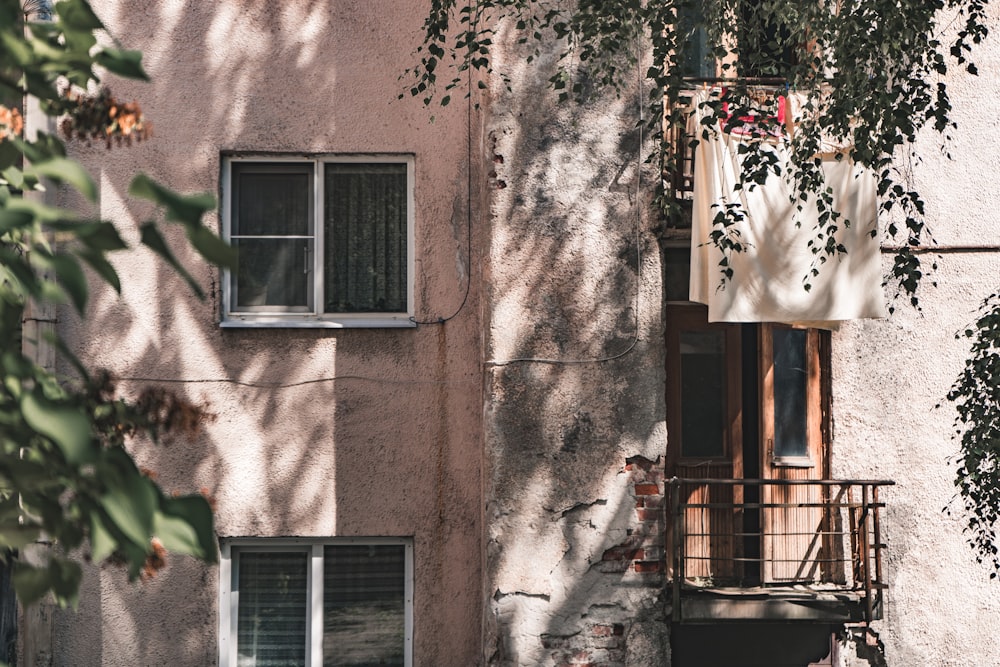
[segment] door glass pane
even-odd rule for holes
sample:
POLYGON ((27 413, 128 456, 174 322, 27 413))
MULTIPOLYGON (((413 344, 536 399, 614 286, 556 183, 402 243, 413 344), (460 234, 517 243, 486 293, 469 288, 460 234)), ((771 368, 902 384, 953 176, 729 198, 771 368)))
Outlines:
POLYGON ((325 222, 326 228, 325 275, 325 312, 405 312, 407 308, 407 166, 403 164, 342 164, 325 165, 325 222))
POLYGON ((725 334, 720 331, 689 331, 680 333, 681 399, 681 455, 685 457, 722 457, 726 453, 724 444, 726 396, 725 367, 725 334))
POLYGON ((238 589, 237 651, 239 667, 301 667, 305 665, 306 649, 307 571, 308 562, 306 553, 249 552, 240 554, 238 565, 238 589))
POLYGON ((343 545, 326 547, 324 551, 324 623, 323 650, 325 667, 402 667, 404 663, 405 629, 404 583, 405 579, 405 551, 403 545, 343 545))
POLYGON ((236 236, 281 235, 310 235, 311 181, 311 165, 237 165, 234 168, 237 189, 234 210, 232 235, 236 236))
POLYGON ((808 374, 807 351, 807 331, 799 329, 789 329, 774 327, 773 332, 774 427, 774 457, 803 457, 808 455, 807 438, 807 386, 808 374))
POLYGON ((238 270, 233 274, 234 288, 233 311, 242 311, 264 306, 278 306, 305 309, 311 306, 310 301, 312 273, 311 268, 313 243, 311 239, 278 239, 234 238, 231 243, 239 252, 238 270))

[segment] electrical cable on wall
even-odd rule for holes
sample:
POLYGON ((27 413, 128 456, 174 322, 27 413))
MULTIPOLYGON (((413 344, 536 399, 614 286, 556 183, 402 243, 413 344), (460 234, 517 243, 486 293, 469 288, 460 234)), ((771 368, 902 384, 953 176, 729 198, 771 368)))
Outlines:
POLYGON ((388 384, 413 385, 445 385, 478 384, 478 380, 464 380, 398 379, 356 375, 339 375, 285 383, 279 382, 250 382, 227 378, 182 379, 170 378, 136 377, 116 377, 117 380, 128 382, 144 382, 160 384, 230 384, 244 387, 270 389, 282 389, 314 384, 328 383, 346 380, 353 380, 373 382, 388 384))
POLYGON ((430 320, 417 320, 413 315, 408 319, 415 324, 442 324, 456 317, 464 308, 470 295, 472 276, 472 245, 471 241, 472 227, 472 164, 473 160, 472 153, 472 133, 471 129, 472 119, 472 69, 470 65, 467 69, 467 140, 467 201, 466 258, 467 266, 465 291, 461 302, 453 313, 447 317, 430 320))

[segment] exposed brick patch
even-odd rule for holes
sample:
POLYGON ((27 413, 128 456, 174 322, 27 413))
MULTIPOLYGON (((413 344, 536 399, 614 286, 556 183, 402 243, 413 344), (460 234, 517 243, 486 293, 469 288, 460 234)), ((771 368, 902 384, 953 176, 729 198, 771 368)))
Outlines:
POLYGON ((634 523, 627 531, 628 536, 625 541, 605 550, 596 566, 597 571, 609 574, 620 574, 631 571, 638 573, 661 573, 666 571, 664 546, 665 532, 665 473, 660 457, 655 462, 641 456, 626 458, 627 483, 631 484, 635 497, 634 523))
POLYGON ((661 494, 657 496, 648 496, 643 498, 643 506, 646 508, 662 508, 664 505, 664 498, 661 494))
POLYGON ((606 550, 602 556, 602 560, 606 561, 629 560, 633 560, 642 559, 643 555, 642 549, 630 547, 623 545, 619 545, 606 550))
POLYGON ((637 517, 639 521, 649 522, 660 521, 663 517, 663 512, 661 508, 647 508, 637 508, 636 511, 637 517))
POLYGON ((637 469, 647 471, 652 469, 657 463, 640 455, 630 457, 626 458, 626 462, 625 471, 632 471, 637 469))
POLYGON ((657 573, 662 571, 662 564, 658 561, 638 561, 634 563, 634 568, 636 572, 642 574, 657 573))
POLYGON ((546 649, 550 649, 549 657, 557 667, 625 667, 625 639, 627 632, 626 623, 606 622, 599 622, 584 628, 579 632, 571 635, 542 635, 542 644, 546 649))

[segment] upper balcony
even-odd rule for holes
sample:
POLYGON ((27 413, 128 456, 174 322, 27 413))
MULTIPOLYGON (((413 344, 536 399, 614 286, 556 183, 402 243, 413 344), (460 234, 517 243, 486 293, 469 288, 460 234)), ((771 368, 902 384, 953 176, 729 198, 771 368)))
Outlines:
POLYGON ((831 623, 871 622, 882 617, 886 582, 884 572, 881 488, 894 483, 886 480, 736 479, 674 478, 669 483, 668 561, 670 565, 674 622, 695 623, 744 620, 831 623))

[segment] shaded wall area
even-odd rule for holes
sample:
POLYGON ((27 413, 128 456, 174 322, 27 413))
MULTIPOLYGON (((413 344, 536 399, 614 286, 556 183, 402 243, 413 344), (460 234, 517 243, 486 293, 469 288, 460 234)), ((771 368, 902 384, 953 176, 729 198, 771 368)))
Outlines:
MULTIPOLYGON (((650 147, 636 128, 645 96, 635 87, 616 95, 588 93, 582 104, 559 104, 547 85, 556 52, 547 50, 535 64, 525 64, 526 54, 507 46, 499 52, 497 67, 511 77, 511 93, 496 81, 487 138, 494 174, 488 270, 485 419, 486 467, 485 661, 489 666, 599 664, 612 666, 665 664, 669 653, 662 601, 663 573, 662 469, 665 451, 661 285, 659 252, 648 215, 654 175, 644 162, 650 147)), ((589 89, 585 66, 572 72, 589 89)))
MULTIPOLYGON (((135 455, 165 489, 185 493, 203 490, 214 500, 219 537, 412 537, 414 545, 414 665, 476 665, 480 655, 481 434, 478 261, 469 251, 482 213, 479 193, 468 188, 484 178, 470 151, 480 144, 477 113, 459 102, 430 113, 417 101, 395 99, 402 88, 397 78, 411 62, 426 7, 406 0, 385 3, 245 0, 211 4, 200 0, 96 1, 94 7, 124 47, 143 49, 151 84, 109 82, 116 97, 139 100, 155 127, 154 139, 126 149, 73 144, 72 153, 99 174, 99 216, 115 221, 128 241, 138 242, 138 225, 156 212, 125 195, 132 175, 140 169, 182 192, 210 192, 220 197, 221 156, 226 152, 412 154, 415 166, 415 319, 435 323, 404 329, 219 329, 221 273, 186 252, 180 257, 210 296, 199 302, 158 259, 142 250, 116 259, 124 286, 121 297, 104 290, 93 294, 92 317, 82 322, 67 311, 60 314, 62 332, 88 364, 109 367, 132 397, 148 384, 164 384, 192 400, 206 402, 215 416, 194 441, 169 438, 159 446, 135 442, 135 455)), ((79 612, 58 615, 54 663, 67 665, 214 664, 218 656, 219 569, 168 555, 168 567, 149 582, 129 586, 122 573, 110 566, 89 567, 79 612)), ((182 249, 181 234, 169 238, 182 249)), ((206 222, 218 230, 218 215, 206 222)))

